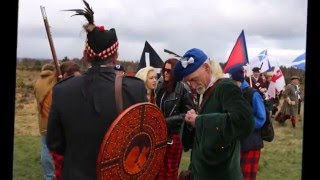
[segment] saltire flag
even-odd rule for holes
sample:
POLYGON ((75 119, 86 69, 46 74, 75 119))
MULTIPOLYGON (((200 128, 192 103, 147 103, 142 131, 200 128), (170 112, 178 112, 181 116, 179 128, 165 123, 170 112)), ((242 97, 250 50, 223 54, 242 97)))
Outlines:
POLYGON ((230 68, 239 65, 244 65, 248 63, 248 57, 246 44, 244 30, 242 30, 233 48, 225 65, 224 69, 224 73, 227 73, 230 68))
POLYGON ((305 53, 302 54, 292 61, 291 66, 292 67, 298 69, 305 70, 305 53))
POLYGON ((256 56, 249 60, 249 65, 251 68, 258 67, 260 68, 260 72, 263 73, 271 70, 272 68, 270 64, 268 54, 267 49, 265 49, 256 56))
POLYGON ((147 41, 145 41, 145 45, 140 59, 139 65, 136 71, 137 72, 142 68, 149 66, 151 66, 158 69, 161 68, 162 68, 163 64, 164 63, 160 57, 152 47, 147 41))
POLYGON ((273 73, 271 81, 267 90, 267 94, 269 98, 275 98, 277 93, 284 89, 285 85, 285 79, 283 74, 281 70, 278 66, 276 66, 273 71, 273 73))

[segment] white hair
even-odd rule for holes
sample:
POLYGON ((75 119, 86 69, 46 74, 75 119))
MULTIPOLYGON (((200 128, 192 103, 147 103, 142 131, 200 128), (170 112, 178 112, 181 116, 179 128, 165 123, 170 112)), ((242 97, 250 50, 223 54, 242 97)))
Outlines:
POLYGON ((211 73, 211 74, 215 79, 219 79, 228 77, 223 71, 219 63, 216 61, 212 59, 208 60, 207 60, 204 62, 210 65, 211 73))

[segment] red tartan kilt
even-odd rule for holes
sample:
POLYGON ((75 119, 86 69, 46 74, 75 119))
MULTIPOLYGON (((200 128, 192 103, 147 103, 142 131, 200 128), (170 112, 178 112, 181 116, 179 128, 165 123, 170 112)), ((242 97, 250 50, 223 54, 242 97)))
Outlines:
POLYGON ((243 152, 241 152, 240 158, 240 162, 243 175, 243 180, 255 180, 257 174, 259 161, 261 149, 256 149, 258 150, 251 150, 243 152))
POLYGON ((55 169, 54 171, 55 175, 55 180, 61 180, 62 178, 62 174, 63 158, 65 157, 52 151, 50 151, 51 156, 52 155, 54 163, 55 169))
POLYGON ((179 167, 181 159, 182 153, 182 148, 183 150, 182 144, 180 140, 180 136, 179 134, 176 134, 172 135, 173 140, 173 144, 168 144, 167 147, 166 153, 164 159, 164 163, 159 172, 156 179, 161 180, 178 180, 179 167))

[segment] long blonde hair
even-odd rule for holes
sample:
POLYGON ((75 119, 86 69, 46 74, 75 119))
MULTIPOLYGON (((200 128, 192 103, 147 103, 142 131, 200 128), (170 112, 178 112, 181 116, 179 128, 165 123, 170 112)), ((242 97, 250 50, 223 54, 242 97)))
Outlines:
POLYGON ((146 67, 145 67, 141 69, 136 73, 135 77, 136 77, 144 81, 147 92, 147 97, 149 102, 152 102, 155 98, 154 90, 149 89, 147 86, 146 82, 148 78, 148 73, 152 71, 156 72, 156 69, 154 67, 150 66, 146 67))
POLYGON ((154 71, 156 72, 155 68, 151 66, 147 66, 149 67, 145 67, 139 70, 135 75, 135 77, 139 78, 145 82, 147 81, 147 76, 150 71, 154 71))

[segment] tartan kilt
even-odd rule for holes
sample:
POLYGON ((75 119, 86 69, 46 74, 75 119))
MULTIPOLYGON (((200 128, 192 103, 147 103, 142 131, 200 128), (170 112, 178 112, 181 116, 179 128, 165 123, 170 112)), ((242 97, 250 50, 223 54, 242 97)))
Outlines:
POLYGON ((182 144, 180 140, 180 135, 178 134, 172 134, 173 144, 170 145, 169 143, 167 146, 166 153, 164 159, 164 163, 155 179, 162 180, 178 180, 179 167, 181 159, 183 147, 182 148, 182 144))
POLYGON ((55 180, 60 180, 62 179, 62 175, 63 161, 64 156, 56 153, 52 151, 50 151, 51 156, 52 155, 54 163, 55 169, 54 171, 55 175, 55 180))
POLYGON ((256 180, 256 176, 257 174, 259 161, 261 149, 254 149, 256 150, 242 151, 240 157, 240 162, 243 175, 243 180, 256 180))

